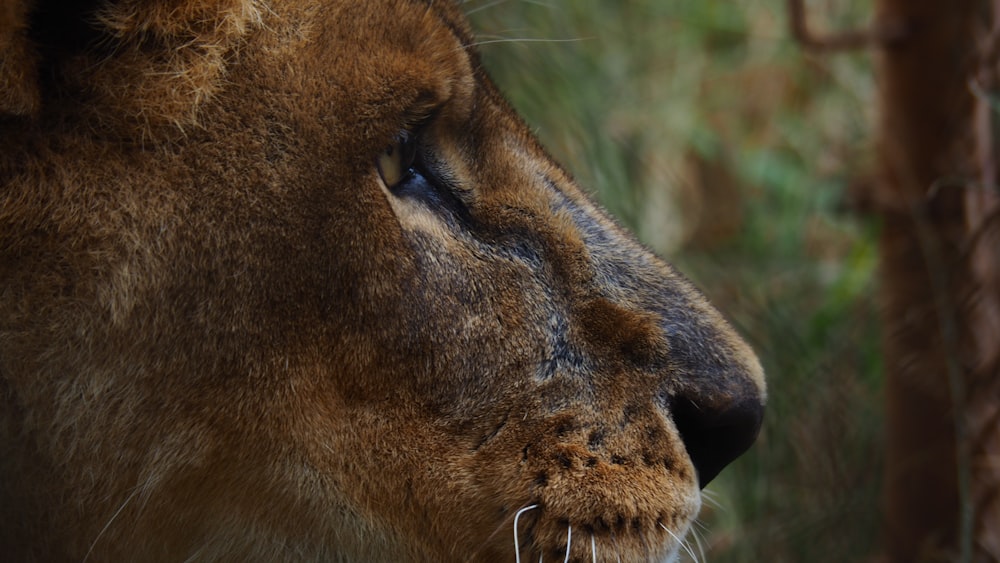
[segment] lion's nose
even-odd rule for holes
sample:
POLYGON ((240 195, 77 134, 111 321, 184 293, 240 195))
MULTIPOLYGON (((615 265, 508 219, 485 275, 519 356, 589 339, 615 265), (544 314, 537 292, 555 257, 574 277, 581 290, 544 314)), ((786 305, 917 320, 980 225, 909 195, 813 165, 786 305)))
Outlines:
POLYGON ((757 438, 762 424, 766 399, 766 386, 762 366, 750 347, 720 315, 705 302, 693 300, 688 304, 697 314, 669 311, 664 313, 663 332, 667 338, 671 370, 661 391, 667 413, 672 419, 698 475, 699 484, 703 489, 726 466, 747 450, 757 438))
POLYGON ((699 485, 703 489, 727 465, 748 449, 756 439, 763 421, 764 407, 761 398, 754 393, 739 396, 729 401, 721 400, 717 397, 708 398, 700 393, 683 393, 673 398, 671 406, 671 415, 698 475, 699 485))

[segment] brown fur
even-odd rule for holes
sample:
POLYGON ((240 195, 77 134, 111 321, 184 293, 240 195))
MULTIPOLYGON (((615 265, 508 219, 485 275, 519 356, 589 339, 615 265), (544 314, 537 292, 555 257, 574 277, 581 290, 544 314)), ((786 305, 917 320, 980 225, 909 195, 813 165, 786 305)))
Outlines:
POLYGON ((694 288, 596 208, 539 146, 482 72, 464 20, 453 5, 419 1, 126 0, 86 2, 5 2, 0 13, 0 458, 0 559, 7 561, 514 560, 514 515, 523 507, 516 534, 525 560, 562 558, 568 546, 574 560, 628 561, 663 559, 676 552, 700 505, 698 486, 751 444, 760 422, 765 383, 752 353, 694 288), (379 180, 376 158, 405 129, 429 114, 420 136, 420 172, 410 192, 391 191, 379 180))

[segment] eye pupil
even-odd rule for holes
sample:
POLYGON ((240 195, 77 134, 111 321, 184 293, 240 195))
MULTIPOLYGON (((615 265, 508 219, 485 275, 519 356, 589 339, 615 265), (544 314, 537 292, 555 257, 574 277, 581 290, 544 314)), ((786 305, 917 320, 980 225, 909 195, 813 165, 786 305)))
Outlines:
POLYGON ((391 190, 404 181, 410 176, 410 171, 415 161, 417 153, 417 144, 416 139, 409 131, 402 131, 393 144, 387 147, 382 155, 377 159, 376 163, 379 174, 385 186, 391 190))

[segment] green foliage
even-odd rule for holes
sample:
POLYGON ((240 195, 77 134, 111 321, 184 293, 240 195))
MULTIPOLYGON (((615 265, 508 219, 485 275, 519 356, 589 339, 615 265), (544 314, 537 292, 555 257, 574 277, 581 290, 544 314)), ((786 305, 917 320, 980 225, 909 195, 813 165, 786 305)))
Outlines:
MULTIPOLYGON (((871 62, 864 54, 806 55, 788 37, 783 0, 629 0, 560 0, 511 2, 480 0, 466 4, 479 34, 485 64, 552 153, 614 213, 697 282, 757 349, 769 378, 769 410, 759 443, 709 487, 698 534, 707 559, 714 562, 857 561, 873 555, 879 535, 878 506, 881 472, 881 368, 873 285, 877 229, 846 210, 849 186, 869 174, 874 97, 871 62)), ((807 3, 815 28, 839 28, 862 25, 869 17, 861 0, 819 0, 807 3)))

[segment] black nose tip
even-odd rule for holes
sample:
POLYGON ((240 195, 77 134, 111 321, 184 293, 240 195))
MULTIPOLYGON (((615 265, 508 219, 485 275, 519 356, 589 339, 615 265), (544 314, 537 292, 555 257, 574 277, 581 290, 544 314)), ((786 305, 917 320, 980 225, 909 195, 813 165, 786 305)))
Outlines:
POLYGON ((742 398, 724 405, 693 401, 689 397, 676 397, 671 406, 673 419, 697 472, 700 487, 704 488, 727 465, 748 449, 756 439, 763 420, 764 406, 758 397, 754 396, 742 398))

